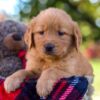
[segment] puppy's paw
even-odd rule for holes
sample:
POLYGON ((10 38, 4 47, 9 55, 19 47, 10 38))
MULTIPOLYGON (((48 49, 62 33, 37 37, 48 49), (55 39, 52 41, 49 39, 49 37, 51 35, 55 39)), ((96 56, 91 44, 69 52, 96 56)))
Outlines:
POLYGON ((7 92, 9 93, 16 90, 16 89, 20 87, 20 84, 24 81, 22 80, 18 77, 8 76, 10 77, 7 77, 4 83, 4 87, 7 92))
POLYGON ((54 82, 51 80, 43 80, 41 77, 37 82, 36 88, 37 90, 38 95, 40 96, 47 97, 45 96, 49 95, 53 88, 54 82))

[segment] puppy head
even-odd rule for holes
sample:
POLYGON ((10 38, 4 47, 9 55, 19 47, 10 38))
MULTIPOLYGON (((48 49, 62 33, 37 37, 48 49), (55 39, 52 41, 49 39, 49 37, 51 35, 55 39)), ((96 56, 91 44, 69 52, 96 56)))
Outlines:
POLYGON ((50 8, 48 9, 43 11, 38 15, 34 18, 33 19, 30 24, 28 29, 25 35, 25 41, 28 46, 28 49, 34 49, 38 52, 37 55, 39 55, 44 58, 45 57, 52 58, 56 57, 57 58, 65 56, 72 48, 76 48, 78 52, 81 41, 81 36, 80 31, 77 24, 73 21, 69 15, 62 10, 55 8, 50 8))

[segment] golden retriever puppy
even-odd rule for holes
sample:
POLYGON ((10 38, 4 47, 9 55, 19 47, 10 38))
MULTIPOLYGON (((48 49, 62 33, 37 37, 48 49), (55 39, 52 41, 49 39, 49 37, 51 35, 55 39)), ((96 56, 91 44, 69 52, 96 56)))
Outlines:
POLYGON ((69 77, 74 75, 77 76, 83 76, 87 77, 90 81, 92 81, 93 75, 93 71, 91 66, 86 59, 80 52, 79 47, 81 43, 82 39, 81 35, 80 30, 76 22, 72 20, 70 16, 62 10, 55 8, 49 8, 45 10, 40 12, 36 17, 34 17, 29 25, 29 26, 24 38, 28 48, 26 58, 27 60, 26 69, 20 70, 7 78, 5 81, 4 85, 7 92, 9 92, 13 91, 17 88, 18 88, 25 78, 26 77, 38 77, 37 86, 36 84, 37 93, 41 96, 46 96, 50 93, 53 88, 54 83, 61 78, 65 77, 69 77))

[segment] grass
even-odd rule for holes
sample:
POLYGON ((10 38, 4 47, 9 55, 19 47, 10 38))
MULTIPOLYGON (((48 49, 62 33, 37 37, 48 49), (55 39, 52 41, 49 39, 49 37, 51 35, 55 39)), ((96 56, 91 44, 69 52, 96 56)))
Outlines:
POLYGON ((91 64, 92 64, 94 70, 94 74, 95 76, 93 85, 95 89, 93 97, 93 100, 100 100, 100 59, 93 59, 95 60, 91 60, 91 64))

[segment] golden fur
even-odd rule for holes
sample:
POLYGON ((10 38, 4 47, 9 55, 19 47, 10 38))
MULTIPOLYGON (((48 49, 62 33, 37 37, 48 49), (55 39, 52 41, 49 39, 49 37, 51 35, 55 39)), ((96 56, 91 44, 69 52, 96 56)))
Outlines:
POLYGON ((5 88, 7 91, 8 92, 13 91, 20 86, 20 83, 24 80, 26 76, 30 76, 39 77, 37 82, 37 86, 36 86, 38 94, 41 96, 47 96, 51 91, 55 82, 59 79, 63 77, 69 77, 74 75, 79 76, 89 76, 93 78, 93 71, 91 66, 88 62, 86 58, 81 54, 79 49, 82 39, 81 35, 80 30, 76 22, 72 20, 70 16, 68 14, 61 10, 56 8, 50 8, 41 12, 35 17, 34 17, 29 25, 29 26, 24 38, 27 45, 28 47, 26 59, 27 58, 26 70, 21 70, 8 77, 5 82, 5 88), (44 49, 44 45, 48 43, 51 43, 55 45, 54 51, 52 55, 49 55, 45 53, 44 49), (63 31, 63 35, 60 36, 58 33, 63 31), (11 88, 10 86, 11 84, 11 88))

